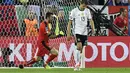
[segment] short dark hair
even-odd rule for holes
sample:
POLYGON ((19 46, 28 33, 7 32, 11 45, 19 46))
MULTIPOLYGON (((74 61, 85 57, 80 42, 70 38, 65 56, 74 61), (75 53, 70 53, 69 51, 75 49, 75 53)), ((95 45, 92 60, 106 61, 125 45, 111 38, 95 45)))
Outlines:
POLYGON ((126 10, 125 8, 120 8, 120 14, 126 10))
POLYGON ((46 15, 46 19, 52 15, 54 14, 51 12, 47 12, 46 15))
POLYGON ((80 0, 80 3, 83 4, 88 5, 88 1, 86 0, 80 0))

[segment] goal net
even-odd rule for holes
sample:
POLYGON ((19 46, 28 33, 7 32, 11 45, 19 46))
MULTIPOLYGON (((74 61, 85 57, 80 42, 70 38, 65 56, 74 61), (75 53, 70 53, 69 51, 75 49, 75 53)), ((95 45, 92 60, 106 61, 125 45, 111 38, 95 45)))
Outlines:
MULTIPOLYGON (((56 47, 59 51, 58 53, 59 53, 58 57, 51 62, 50 63, 49 65, 52 67, 74 67, 75 63, 75 59, 76 59, 74 55, 75 49, 74 40, 71 40, 69 43, 66 39, 66 35, 67 25, 69 13, 74 7, 78 6, 80 0, 0 0, 0 43, 0 67, 16 67, 20 64, 23 64, 23 62, 31 60, 36 54, 38 49, 37 46, 37 41, 38 31, 40 24, 45 18, 46 11, 47 12, 53 12, 56 16, 54 19, 51 27, 52 27, 53 34, 56 34, 58 37, 59 38, 51 39, 50 42, 51 47, 52 45, 56 47), (33 34, 32 32, 27 30, 32 29, 33 34)), ((46 60, 48 56, 46 55, 41 61, 34 63, 36 64, 31 65, 31 67, 43 67, 43 61, 45 61, 46 60)))

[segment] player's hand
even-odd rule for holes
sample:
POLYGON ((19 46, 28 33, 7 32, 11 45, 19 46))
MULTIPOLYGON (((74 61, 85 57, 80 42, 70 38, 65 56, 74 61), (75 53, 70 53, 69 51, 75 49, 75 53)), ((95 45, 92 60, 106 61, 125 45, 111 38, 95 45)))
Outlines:
POLYGON ((70 41, 72 38, 70 35, 67 35, 67 41, 70 41))
POLYGON ((128 30, 128 27, 124 26, 125 27, 121 30, 124 31, 128 30))
POLYGON ((49 38, 52 39, 56 38, 58 36, 54 35, 50 35, 49 38))
POLYGON ((92 36, 94 36, 95 35, 95 31, 93 29, 92 31, 92 36))
POLYGON ((50 31, 47 31, 47 34, 48 36, 52 34, 51 33, 50 31))

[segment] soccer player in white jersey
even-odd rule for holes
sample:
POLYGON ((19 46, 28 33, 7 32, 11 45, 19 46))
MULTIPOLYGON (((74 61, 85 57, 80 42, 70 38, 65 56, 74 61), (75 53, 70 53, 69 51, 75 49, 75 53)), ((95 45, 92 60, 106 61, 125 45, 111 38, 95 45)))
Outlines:
POLYGON ((81 0, 80 2, 80 6, 73 9, 70 14, 69 19, 67 30, 67 39, 68 41, 71 40, 71 34, 70 36, 71 30, 71 24, 75 24, 72 26, 74 27, 73 32, 74 30, 75 42, 77 47, 76 54, 77 58, 75 68, 74 66, 74 70, 80 70, 80 65, 81 61, 80 63, 81 60, 82 50, 84 46, 87 46, 85 44, 88 39, 87 38, 87 32, 88 34, 87 27, 88 23, 87 22, 89 21, 91 25, 93 34, 94 32, 94 28, 95 30, 93 19, 92 21, 92 17, 90 11, 87 7, 87 0, 81 0))

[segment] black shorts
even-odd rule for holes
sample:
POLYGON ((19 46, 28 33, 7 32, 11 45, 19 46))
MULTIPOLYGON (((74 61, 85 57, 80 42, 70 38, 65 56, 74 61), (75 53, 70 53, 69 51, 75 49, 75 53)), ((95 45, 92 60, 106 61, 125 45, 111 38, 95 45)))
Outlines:
POLYGON ((83 35, 77 34, 75 36, 75 44, 77 45, 78 42, 81 42, 83 46, 87 45, 87 39, 88 41, 87 35, 83 35))

